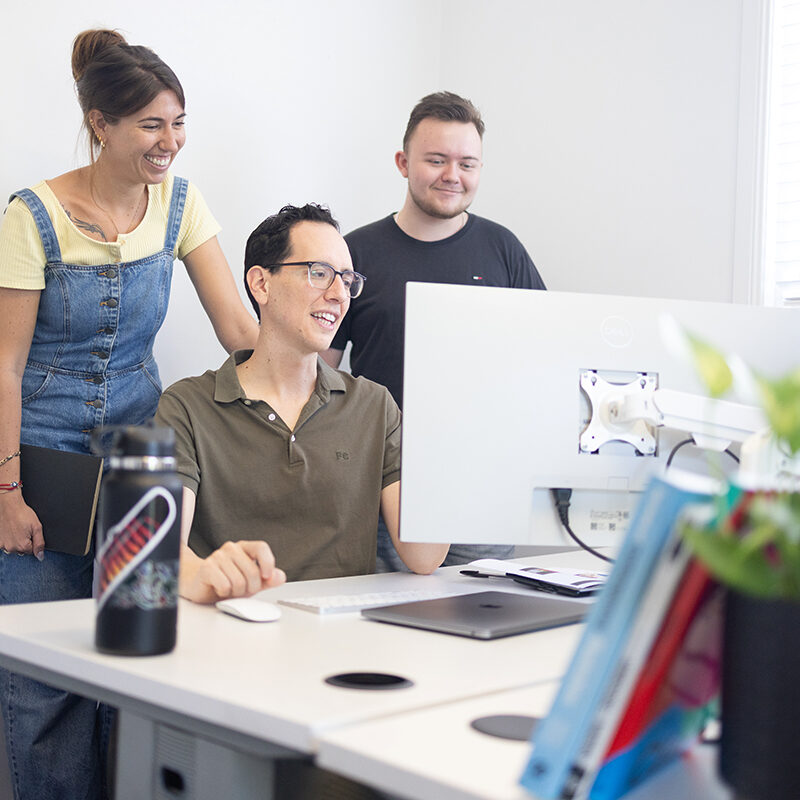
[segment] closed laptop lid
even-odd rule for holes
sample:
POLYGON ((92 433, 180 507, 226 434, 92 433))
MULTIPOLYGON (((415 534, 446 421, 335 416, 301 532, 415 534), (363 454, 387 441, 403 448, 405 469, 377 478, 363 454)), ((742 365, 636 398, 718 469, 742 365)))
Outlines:
POLYGON ((498 591, 486 591, 361 610, 362 617, 378 621, 481 639, 491 639, 579 622, 586 614, 591 604, 585 601, 537 595, 528 596, 498 591))

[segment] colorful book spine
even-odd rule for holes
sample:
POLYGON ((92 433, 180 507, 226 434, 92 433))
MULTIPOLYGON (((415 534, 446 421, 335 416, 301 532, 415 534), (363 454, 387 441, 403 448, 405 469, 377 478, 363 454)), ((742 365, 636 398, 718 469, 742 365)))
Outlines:
POLYGON ((638 608, 654 569, 670 539, 678 515, 687 504, 705 501, 716 488, 714 482, 695 475, 672 471, 651 479, 638 505, 608 581, 588 615, 585 629, 549 714, 534 730, 532 754, 520 780, 523 786, 544 800, 558 800, 566 787, 571 768, 579 754, 599 705, 613 676, 615 666, 625 649, 638 608))
POLYGON ((641 673, 588 795, 591 800, 616 800, 654 773, 670 763, 696 742, 698 735, 716 712, 720 670, 722 593, 714 584, 703 566, 693 560, 688 570, 641 673))
POLYGON ((682 580, 685 576, 690 559, 689 547, 684 546, 679 526, 675 525, 660 558, 655 565, 652 577, 649 581, 630 631, 628 643, 617 662, 577 757, 570 770, 568 780, 561 796, 564 800, 582 800, 587 797, 597 771, 607 751, 643 667, 651 651, 682 580))

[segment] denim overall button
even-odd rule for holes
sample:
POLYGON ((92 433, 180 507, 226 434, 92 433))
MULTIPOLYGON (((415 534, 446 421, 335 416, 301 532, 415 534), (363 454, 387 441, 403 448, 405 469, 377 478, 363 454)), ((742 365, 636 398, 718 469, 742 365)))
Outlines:
POLYGON ((118 305, 118 301, 114 298, 110 298, 101 302, 100 305, 105 305, 109 307, 114 308, 118 305))
POLYGON ((101 408, 103 404, 101 400, 97 399, 97 400, 87 402, 86 405, 88 405, 97 408, 101 408))
POLYGON ((100 376, 96 376, 89 379, 88 379, 90 383, 97 384, 102 384, 104 382, 104 378, 100 376))
POLYGON ((103 273, 100 274, 104 276, 112 279, 117 276, 117 270, 113 268, 110 268, 103 273))
POLYGON ((115 331, 115 329, 111 327, 106 327, 102 329, 99 332, 106 334, 113 334, 115 331))
POLYGON ((91 351, 93 355, 97 356, 99 358, 103 359, 107 359, 109 356, 108 352, 101 350, 97 351, 91 351))

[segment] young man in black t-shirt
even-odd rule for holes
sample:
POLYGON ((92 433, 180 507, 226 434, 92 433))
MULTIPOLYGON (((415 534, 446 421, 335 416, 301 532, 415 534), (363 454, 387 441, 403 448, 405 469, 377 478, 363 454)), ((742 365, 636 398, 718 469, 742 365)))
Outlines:
MULTIPOLYGON (((477 192, 482 164, 482 137, 485 125, 473 103, 450 92, 440 92, 424 97, 411 112, 401 150, 395 154, 395 163, 408 184, 405 202, 400 212, 358 229, 346 236, 355 269, 367 277, 363 294, 354 302, 324 359, 338 367, 348 340, 352 342, 351 368, 354 375, 362 375, 386 386, 402 408, 405 284, 412 281, 538 289, 546 288, 525 248, 508 228, 466 212, 477 192)), ((455 564, 486 557, 510 557, 514 548, 452 545, 445 564, 455 564)), ((378 533, 378 571, 391 571, 403 568, 384 530, 378 533)))

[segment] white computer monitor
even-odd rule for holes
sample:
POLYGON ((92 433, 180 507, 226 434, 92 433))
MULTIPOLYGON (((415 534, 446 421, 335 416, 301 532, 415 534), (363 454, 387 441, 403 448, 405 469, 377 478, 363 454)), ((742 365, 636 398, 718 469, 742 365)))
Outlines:
MULTIPOLYGON (((643 372, 661 388, 703 394, 705 390, 688 358, 679 358, 664 342, 659 318, 666 312, 685 328, 728 352, 735 353, 766 375, 775 376, 800 363, 800 314, 795 310, 719 303, 420 283, 407 284, 404 370, 401 538, 408 541, 572 546, 551 503, 549 488, 572 488, 570 523, 575 532, 591 545, 617 544, 648 476, 664 463, 673 446, 687 437, 684 431, 656 428, 654 455, 640 455, 629 443, 611 442, 593 454, 581 451, 580 436, 587 425, 590 405, 580 385, 580 375, 592 369, 609 381, 622 383, 643 372)), ((707 455, 683 448, 674 462, 684 468, 705 470, 707 455)))

